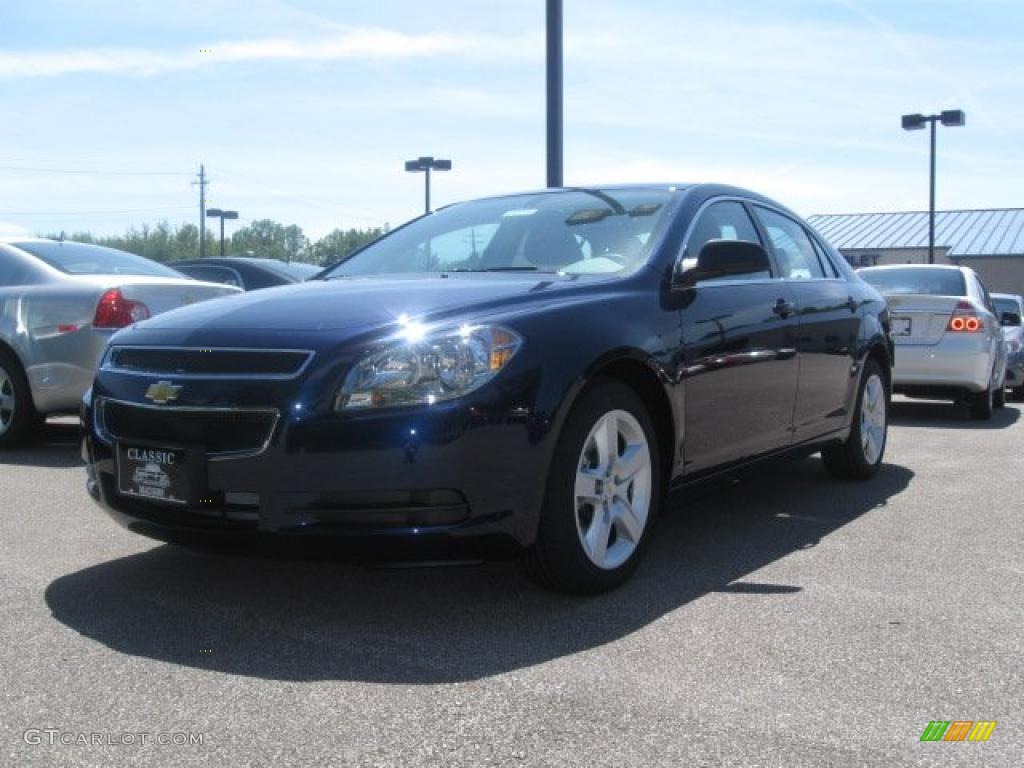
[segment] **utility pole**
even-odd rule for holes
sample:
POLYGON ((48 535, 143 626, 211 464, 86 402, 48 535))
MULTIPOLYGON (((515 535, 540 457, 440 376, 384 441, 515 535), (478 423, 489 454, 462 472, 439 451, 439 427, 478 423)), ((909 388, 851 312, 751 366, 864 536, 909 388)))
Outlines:
POLYGON ((198 188, 199 187, 200 220, 199 237, 199 258, 205 258, 205 226, 206 210, 205 189, 207 184, 209 183, 205 176, 205 169, 203 164, 200 165, 198 188))

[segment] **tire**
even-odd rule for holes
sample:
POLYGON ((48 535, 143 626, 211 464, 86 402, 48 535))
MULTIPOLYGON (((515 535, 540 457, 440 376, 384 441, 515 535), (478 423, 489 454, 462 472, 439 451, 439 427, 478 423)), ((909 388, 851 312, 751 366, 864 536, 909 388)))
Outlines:
POLYGON ((24 444, 34 432, 40 418, 35 410, 28 382, 21 365, 17 358, 6 349, 0 349, 0 449, 8 449, 24 444))
POLYGON ((991 419, 993 413, 995 397, 991 382, 989 387, 986 391, 978 393, 972 393, 969 400, 970 406, 970 415, 972 419, 982 421, 991 419))
POLYGON ((887 379, 880 365, 870 358, 865 361, 863 374, 857 396, 855 409, 849 436, 845 442, 825 448, 821 453, 825 468, 835 478, 847 480, 865 480, 875 475, 881 466, 887 441, 889 398, 890 394, 886 383, 887 379))
POLYGON ((1021 386, 1011 389, 1011 397, 1016 401, 1024 401, 1024 386, 1021 386))
POLYGON ((544 586, 559 591, 580 594, 598 594, 620 586, 635 572, 649 543, 651 526, 661 509, 664 488, 656 433, 649 413, 638 395, 623 383, 609 379, 598 379, 581 395, 568 417, 554 451, 535 543, 527 556, 531 572, 544 586), (615 469, 631 473, 625 483, 615 469))
POLYGON ((1006 403, 1006 392, 1005 387, 998 387, 994 393, 993 398, 993 406, 997 409, 1001 409, 1005 407, 1006 403))

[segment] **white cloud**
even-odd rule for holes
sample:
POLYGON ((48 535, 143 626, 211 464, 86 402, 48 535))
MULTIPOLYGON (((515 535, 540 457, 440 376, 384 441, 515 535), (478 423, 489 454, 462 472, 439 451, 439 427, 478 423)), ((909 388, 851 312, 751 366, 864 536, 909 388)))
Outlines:
POLYGON ((29 236, 31 234, 28 230, 21 226, 16 224, 0 221, 0 238, 22 237, 29 236))
POLYGON ((50 77, 83 73, 146 76, 224 64, 263 61, 316 62, 359 59, 365 60, 408 59, 443 56, 469 56, 488 59, 535 55, 540 55, 542 40, 537 34, 514 37, 492 37, 477 35, 436 34, 416 35, 387 29, 365 28, 350 28, 338 34, 316 38, 268 38, 249 40, 227 40, 193 48, 168 51, 142 48, 97 48, 9 53, 0 53, 0 78, 50 77))

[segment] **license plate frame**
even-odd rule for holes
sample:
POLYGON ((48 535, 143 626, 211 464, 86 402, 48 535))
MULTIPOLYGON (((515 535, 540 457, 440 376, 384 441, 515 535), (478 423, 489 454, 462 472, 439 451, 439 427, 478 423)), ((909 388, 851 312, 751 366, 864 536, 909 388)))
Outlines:
POLYGON ((198 448, 128 441, 121 441, 115 446, 117 491, 123 496, 171 506, 195 506, 203 495, 206 483, 206 465, 205 452, 198 448))
POLYGON ((891 322, 892 324, 892 335, 895 337, 908 337, 912 335, 913 323, 912 318, 906 317, 893 317, 891 322))

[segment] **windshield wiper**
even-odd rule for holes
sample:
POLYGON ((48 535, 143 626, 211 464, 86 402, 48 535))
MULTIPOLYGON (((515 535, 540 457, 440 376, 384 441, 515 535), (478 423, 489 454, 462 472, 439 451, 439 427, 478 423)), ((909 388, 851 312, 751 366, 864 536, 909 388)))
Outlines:
POLYGON ((489 272, 507 272, 530 271, 539 271, 538 267, 530 265, 531 266, 503 266, 483 268, 458 268, 443 271, 448 273, 459 272, 474 272, 478 273, 489 272))

